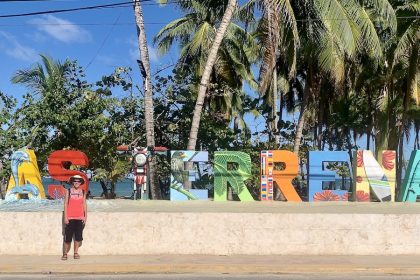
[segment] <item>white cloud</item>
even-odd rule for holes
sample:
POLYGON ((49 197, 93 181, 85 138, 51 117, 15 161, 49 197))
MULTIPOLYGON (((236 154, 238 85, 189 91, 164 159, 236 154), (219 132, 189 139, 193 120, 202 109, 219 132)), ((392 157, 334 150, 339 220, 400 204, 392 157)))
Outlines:
POLYGON ((36 31, 37 32, 29 33, 25 33, 24 36, 28 39, 34 41, 36 43, 45 43, 49 38, 48 36, 43 33, 36 31))
MULTIPOLYGON (((129 46, 130 44, 129 52, 130 58, 134 60, 140 59, 140 55, 139 51, 137 38, 133 37, 132 36, 129 40, 129 46)), ((153 45, 148 45, 148 48, 149 58, 151 62, 158 62, 159 60, 157 49, 152 46, 153 45)))
POLYGON ((38 30, 42 31, 56 39, 60 41, 65 43, 80 42, 88 42, 92 40, 92 36, 88 31, 73 23, 69 21, 55 16, 49 15, 45 15, 41 17, 34 19, 28 22, 36 25, 38 30))
POLYGON ((36 61, 38 57, 37 52, 33 49, 29 47, 23 45, 19 42, 18 42, 16 38, 8 33, 1 31, 0 32, 0 37, 1 37, 5 40, 6 44, 4 44, 0 45, 0 49, 4 50, 5 53, 10 56, 20 60, 32 62, 36 61))
POLYGON ((157 62, 159 60, 158 57, 158 53, 156 48, 150 45, 148 45, 149 55, 150 60, 154 62, 157 62))

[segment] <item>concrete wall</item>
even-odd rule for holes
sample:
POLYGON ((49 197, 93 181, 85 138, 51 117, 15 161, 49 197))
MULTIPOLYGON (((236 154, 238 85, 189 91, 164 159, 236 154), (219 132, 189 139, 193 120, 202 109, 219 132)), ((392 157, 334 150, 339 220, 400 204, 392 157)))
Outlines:
MULTIPOLYGON (((244 213, 142 212, 91 212, 84 233, 85 241, 79 253, 86 255, 123 255, 146 254, 193 254, 224 255, 247 254, 255 255, 284 254, 307 255, 381 255, 420 254, 420 214, 359 214, 297 213, 244 213)), ((61 212, 0 212, 0 255, 60 255, 62 239, 61 230, 61 212)))

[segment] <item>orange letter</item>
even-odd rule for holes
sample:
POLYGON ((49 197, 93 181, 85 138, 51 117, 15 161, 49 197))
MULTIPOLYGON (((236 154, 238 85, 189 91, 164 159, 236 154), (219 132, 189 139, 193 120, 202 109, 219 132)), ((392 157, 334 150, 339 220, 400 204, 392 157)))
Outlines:
POLYGON ((274 150, 272 151, 261 151, 261 200, 273 200, 273 184, 276 182, 280 190, 288 201, 298 202, 302 201, 291 182, 298 174, 298 157, 293 153, 286 150, 274 150), (284 163, 285 165, 284 170, 274 170, 274 163, 284 163))

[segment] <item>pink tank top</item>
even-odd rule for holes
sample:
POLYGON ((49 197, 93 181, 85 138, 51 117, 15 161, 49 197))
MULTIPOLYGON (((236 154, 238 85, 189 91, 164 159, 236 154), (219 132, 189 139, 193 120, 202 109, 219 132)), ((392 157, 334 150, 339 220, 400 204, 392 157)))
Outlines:
POLYGON ((67 217, 70 221, 70 219, 82 220, 84 217, 84 205, 83 207, 84 197, 83 190, 81 189, 75 190, 77 189, 71 188, 70 190, 68 203, 67 208, 67 217))

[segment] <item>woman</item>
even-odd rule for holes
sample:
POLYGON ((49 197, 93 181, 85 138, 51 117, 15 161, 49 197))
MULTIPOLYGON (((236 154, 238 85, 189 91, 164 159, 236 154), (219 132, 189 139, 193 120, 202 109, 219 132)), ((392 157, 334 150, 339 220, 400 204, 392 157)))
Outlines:
POLYGON ((80 246, 83 239, 83 230, 86 223, 87 217, 87 213, 86 198, 84 190, 81 189, 81 185, 85 182, 84 181, 83 177, 79 175, 75 175, 70 178, 71 187, 66 194, 64 204, 64 216, 65 230, 63 252, 62 260, 67 260, 67 253, 69 252, 73 236, 74 234, 74 259, 80 259, 80 255, 78 254, 78 250, 80 246))

